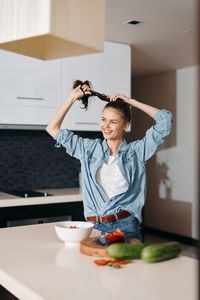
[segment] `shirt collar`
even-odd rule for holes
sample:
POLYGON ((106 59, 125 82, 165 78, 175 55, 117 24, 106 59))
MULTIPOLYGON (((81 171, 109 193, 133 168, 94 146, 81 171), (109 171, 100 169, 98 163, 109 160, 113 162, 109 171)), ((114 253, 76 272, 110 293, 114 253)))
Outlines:
MULTIPOLYGON (((124 138, 120 146, 119 151, 120 152, 126 149, 127 143, 125 139, 124 138)), ((107 143, 107 142, 104 138, 102 145, 103 143, 103 150, 105 154, 109 149, 107 143)))

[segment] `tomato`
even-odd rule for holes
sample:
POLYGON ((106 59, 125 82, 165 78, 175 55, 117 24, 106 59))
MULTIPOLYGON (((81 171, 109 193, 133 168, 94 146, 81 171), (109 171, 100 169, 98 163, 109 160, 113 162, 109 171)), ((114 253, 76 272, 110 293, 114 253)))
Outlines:
POLYGON ((79 229, 79 227, 75 225, 74 226, 72 225, 66 228, 71 229, 79 229))
POLYGON ((99 266, 103 266, 108 265, 108 264, 113 262, 113 259, 98 259, 94 261, 95 264, 99 266))
POLYGON ((116 229, 115 231, 111 233, 107 233, 106 236, 107 243, 110 244, 117 242, 124 242, 125 236, 125 235, 120 229, 116 229))
POLYGON ((98 266, 107 266, 105 265, 116 267, 120 267, 124 265, 128 265, 126 264, 131 263, 129 261, 117 259, 110 258, 107 258, 103 259, 98 259, 94 260, 94 263, 98 266))

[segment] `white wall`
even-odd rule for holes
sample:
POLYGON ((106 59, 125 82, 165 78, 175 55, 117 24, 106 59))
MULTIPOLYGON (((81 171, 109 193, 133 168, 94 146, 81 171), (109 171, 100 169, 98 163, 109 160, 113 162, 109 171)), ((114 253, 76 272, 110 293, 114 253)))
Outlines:
MULTIPOLYGON (((192 206, 192 238, 198 238, 198 220, 197 215, 198 209, 197 204, 198 206, 198 182, 197 178, 198 157, 197 153, 198 149, 197 131, 198 109, 197 105, 198 101, 198 68, 196 66, 177 70, 177 91, 176 106, 177 104, 176 134, 177 140, 176 147, 160 150, 157 154, 156 160, 160 163, 164 162, 169 168, 168 175, 170 179, 171 197, 172 200, 187 202, 191 202, 192 206)), ((159 193, 160 198, 164 197, 162 188, 160 186, 159 193)))

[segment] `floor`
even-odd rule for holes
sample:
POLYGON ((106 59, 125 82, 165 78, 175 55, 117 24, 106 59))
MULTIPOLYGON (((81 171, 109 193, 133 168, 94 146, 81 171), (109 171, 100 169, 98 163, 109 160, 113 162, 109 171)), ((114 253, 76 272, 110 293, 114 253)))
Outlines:
MULTIPOLYGON (((198 255, 199 249, 197 247, 190 245, 181 243, 181 249, 182 247, 181 255, 185 256, 194 257, 192 258, 197 258, 200 256, 198 255)), ((145 238, 145 243, 149 244, 150 243, 161 243, 165 242, 172 241, 165 238, 160 237, 148 234, 145 234, 144 240, 145 238)))

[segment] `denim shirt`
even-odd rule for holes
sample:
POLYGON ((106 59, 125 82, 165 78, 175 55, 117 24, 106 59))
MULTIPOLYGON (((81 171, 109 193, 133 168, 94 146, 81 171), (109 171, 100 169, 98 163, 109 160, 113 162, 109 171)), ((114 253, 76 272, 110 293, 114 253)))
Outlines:
POLYGON ((55 146, 58 147, 64 146, 68 154, 80 160, 81 164, 82 186, 84 213, 85 217, 96 215, 107 215, 114 214, 124 209, 132 214, 142 223, 142 209, 145 203, 146 191, 146 174, 145 165, 148 160, 153 156, 170 132, 172 125, 172 115, 169 111, 163 110, 159 110, 155 116, 155 124, 147 130, 143 139, 127 143, 124 139, 118 152, 118 166, 121 172, 128 184, 128 188, 126 192, 117 195, 111 198, 108 197, 100 185, 96 182, 96 174, 98 169, 103 163, 108 161, 109 155, 109 149, 106 140, 83 138, 66 129, 60 129, 54 138, 57 142, 55 146))

